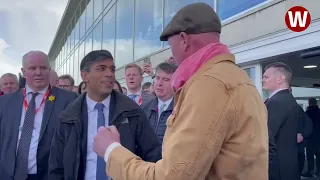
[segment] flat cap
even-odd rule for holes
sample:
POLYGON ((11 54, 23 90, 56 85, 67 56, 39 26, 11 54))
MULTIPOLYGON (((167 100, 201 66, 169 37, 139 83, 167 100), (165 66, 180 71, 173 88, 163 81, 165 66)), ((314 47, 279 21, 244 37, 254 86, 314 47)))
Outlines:
POLYGON ((171 21, 165 28, 163 32, 160 37, 160 41, 167 41, 169 37, 183 32, 187 34, 197 34, 211 32, 216 32, 221 33, 221 22, 218 16, 211 6, 205 3, 194 3, 184 7, 178 11, 171 21))

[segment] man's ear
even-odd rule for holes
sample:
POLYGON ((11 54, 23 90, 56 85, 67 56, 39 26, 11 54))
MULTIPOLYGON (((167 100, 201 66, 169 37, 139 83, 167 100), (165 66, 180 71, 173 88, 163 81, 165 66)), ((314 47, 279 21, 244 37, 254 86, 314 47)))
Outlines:
POLYGON ((88 73, 89 72, 82 70, 80 74, 81 74, 82 81, 84 82, 88 82, 88 73))

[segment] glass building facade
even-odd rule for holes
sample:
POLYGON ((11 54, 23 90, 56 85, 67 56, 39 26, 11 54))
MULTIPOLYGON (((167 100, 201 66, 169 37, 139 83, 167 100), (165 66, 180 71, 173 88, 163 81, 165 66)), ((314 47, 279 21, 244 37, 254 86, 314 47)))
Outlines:
POLYGON ((51 49, 54 53, 53 57, 54 61, 53 66, 59 75, 66 74, 70 74, 75 80, 76 84, 80 83, 81 79, 79 66, 82 59, 86 54, 93 50, 104 49, 109 50, 114 56, 116 67, 120 68, 129 63, 135 62, 168 46, 168 44, 160 41, 159 37, 163 29, 167 25, 178 10, 185 5, 197 2, 205 2, 215 9, 222 21, 235 17, 245 11, 256 7, 265 2, 271 0, 82 0, 74 11, 73 17, 65 31, 64 35, 58 40, 60 41, 59 48, 51 49))

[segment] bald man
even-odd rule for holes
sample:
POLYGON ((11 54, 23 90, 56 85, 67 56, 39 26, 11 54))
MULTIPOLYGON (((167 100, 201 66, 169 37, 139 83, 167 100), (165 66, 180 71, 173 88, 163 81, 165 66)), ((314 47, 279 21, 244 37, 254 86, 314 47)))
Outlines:
POLYGON ((50 69, 48 56, 44 53, 40 51, 31 51, 23 56, 21 69, 26 80, 26 87, 14 93, 0 97, 0 177, 4 180, 48 180, 48 163, 50 146, 60 112, 66 108, 66 106, 76 98, 76 94, 72 92, 68 92, 54 87, 49 84, 50 69))
POLYGON ((56 87, 57 85, 58 79, 58 75, 56 71, 52 69, 51 69, 49 77, 50 77, 50 81, 49 81, 51 86, 52 86, 56 87))

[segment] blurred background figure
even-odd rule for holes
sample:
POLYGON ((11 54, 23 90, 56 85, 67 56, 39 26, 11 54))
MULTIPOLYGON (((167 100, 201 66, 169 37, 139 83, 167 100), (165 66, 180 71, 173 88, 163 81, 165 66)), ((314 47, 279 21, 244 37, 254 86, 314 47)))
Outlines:
POLYGON ((127 88, 126 87, 122 87, 123 94, 126 95, 127 95, 127 88))
POLYGON ((122 88, 119 82, 117 81, 115 81, 113 89, 123 94, 122 88))
POLYGON ((56 71, 51 69, 50 72, 50 77, 49 75, 50 81, 50 85, 56 87, 57 86, 58 76, 56 71))
POLYGON ((72 91, 78 94, 79 88, 76 86, 74 86, 72 91))
POLYGON ((14 92, 16 92, 19 88, 18 83, 18 79, 16 75, 11 73, 5 73, 7 74, 3 74, 0 78, 0 91, 4 94, 8 94, 14 92))
POLYGON ((78 92, 78 94, 82 94, 82 93, 86 92, 87 87, 85 83, 85 82, 82 81, 79 85, 78 92))
POLYGON ((152 83, 151 82, 147 82, 143 84, 142 87, 142 91, 150 94, 151 92, 151 88, 150 90, 152 83))
POLYGON ((70 91, 73 91, 74 85, 74 80, 70 75, 66 74, 67 75, 63 75, 58 78, 58 86, 63 89, 70 91))

